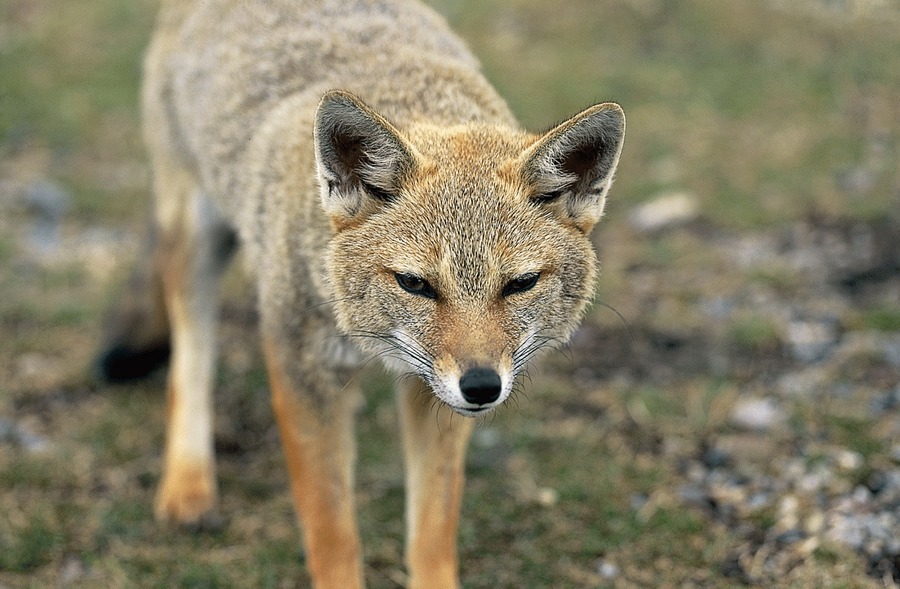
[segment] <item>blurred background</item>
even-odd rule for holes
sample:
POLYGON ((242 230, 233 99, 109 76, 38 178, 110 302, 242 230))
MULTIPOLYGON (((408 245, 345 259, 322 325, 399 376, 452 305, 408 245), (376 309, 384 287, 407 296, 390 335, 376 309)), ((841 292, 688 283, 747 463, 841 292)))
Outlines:
MULTIPOLYGON (((434 0, 433 4, 468 42, 525 126, 539 131, 594 102, 616 100, 629 117, 625 149, 605 219, 594 233, 603 268, 594 310, 570 346, 533 369, 516 399, 478 427, 472 446, 459 543, 465 587, 897 587, 900 582, 900 99, 900 4, 895 0, 568 0, 434 0)), ((308 584, 254 330, 255 305, 237 267, 227 280, 218 381, 216 437, 223 527, 198 534, 157 526, 151 508, 163 441, 164 373, 132 386, 106 387, 93 380, 89 366, 102 338, 103 317, 142 247, 150 177, 137 125, 140 60, 157 7, 151 0, 4 0, 0 5, 0 587, 285 587, 308 584)), ((403 486, 390 378, 372 370, 360 375, 369 392, 360 421, 359 502, 369 585, 378 588, 402 587, 403 486)))

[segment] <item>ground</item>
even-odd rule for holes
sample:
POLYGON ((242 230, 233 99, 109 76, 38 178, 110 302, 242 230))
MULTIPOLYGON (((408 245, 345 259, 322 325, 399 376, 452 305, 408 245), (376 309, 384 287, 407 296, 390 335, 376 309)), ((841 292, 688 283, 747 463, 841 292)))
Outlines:
MULTIPOLYGON (((534 367, 513 402, 479 424, 472 444, 460 534, 461 574, 465 587, 896 587, 900 580, 900 154, 900 6, 887 0, 736 1, 574 0, 568 3, 435 0, 434 4, 469 42, 525 126, 538 131, 598 100, 616 99, 629 115, 625 151, 606 217, 595 233, 603 269, 594 309, 569 347, 534 367)), ((254 304, 237 266, 227 279, 216 403, 222 528, 201 533, 156 525, 151 508, 162 448, 164 372, 135 385, 111 387, 95 381, 90 365, 102 339, 104 317, 142 247, 149 175, 138 131, 139 57, 151 29, 156 3, 150 0, 9 0, 0 5, 0 473, 0 587, 287 587, 308 584, 256 339, 254 304)), ((369 585, 376 588, 402 587, 403 487, 390 378, 372 368, 358 375, 368 393, 360 415, 359 503, 369 585)))

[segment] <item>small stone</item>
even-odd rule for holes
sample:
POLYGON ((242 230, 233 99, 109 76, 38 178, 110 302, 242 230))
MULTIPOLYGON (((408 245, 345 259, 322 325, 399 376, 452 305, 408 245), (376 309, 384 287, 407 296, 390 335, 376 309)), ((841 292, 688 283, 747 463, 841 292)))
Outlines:
MULTIPOLYGON (((887 361, 895 368, 900 368, 900 335, 894 335, 890 336, 884 336, 883 343, 883 352, 887 361)), ((896 398, 900 399, 900 383, 894 389, 894 394, 896 398)))
POLYGON ((696 485, 683 485, 678 490, 678 496, 680 500, 686 504, 699 507, 710 507, 710 495, 703 489, 696 485))
POLYGON ((30 431, 23 426, 12 421, 4 419, 0 419, 0 443, 8 443, 23 449, 27 452, 33 454, 40 454, 48 451, 51 447, 50 442, 45 438, 30 431))
POLYGON ((819 548, 820 543, 819 538, 815 536, 812 536, 807 538, 801 542, 797 545, 796 549, 800 554, 809 555, 816 551, 815 550, 819 548))
POLYGON ((699 206, 695 197, 685 192, 674 191, 663 193, 652 200, 633 209, 629 216, 629 221, 634 228, 643 233, 657 232, 690 222, 699 215, 699 206))
POLYGON ((18 435, 18 444, 27 452, 33 454, 40 454, 48 452, 51 447, 48 440, 36 434, 20 428, 18 435))
POLYGON ((860 453, 846 449, 840 449, 835 455, 835 462, 840 469, 847 471, 853 471, 862 467, 864 462, 863 456, 860 453))
POLYGON ((84 578, 87 574, 86 568, 83 562, 79 559, 75 557, 69 557, 64 563, 60 572, 60 577, 63 585, 69 585, 84 578))
POLYGON ((649 499, 647 495, 640 493, 636 493, 631 496, 630 501, 630 505, 631 509, 635 511, 639 511, 643 506, 647 504, 648 499, 649 499))
POLYGON ((785 413, 773 400, 764 398, 746 399, 737 402, 731 412, 731 421, 734 425, 743 429, 757 431, 768 431, 782 424, 787 419, 785 413))
POLYGON ((476 448, 487 449, 492 449, 498 446, 502 442, 501 437, 497 429, 487 428, 480 428, 475 431, 472 437, 472 443, 476 448))
POLYGON ((748 497, 745 507, 748 512, 752 513, 766 508, 771 505, 772 499, 768 493, 758 492, 748 497))
POLYGON ((47 180, 42 180, 28 186, 25 190, 23 196, 25 205, 41 218, 51 222, 58 222, 63 215, 68 211, 71 205, 71 194, 64 188, 55 182, 47 180))
POLYGON ((0 418, 0 443, 11 442, 15 440, 14 431, 15 431, 13 422, 7 419, 0 418))
POLYGON ((599 575, 605 579, 612 579, 618 577, 620 573, 620 569, 616 564, 606 560, 601 560, 597 565, 597 571, 599 575))
POLYGON ((780 534, 776 537, 776 542, 782 546, 793 544, 804 539, 805 536, 802 530, 794 528, 786 531, 780 534))
POLYGON ((892 448, 890 453, 891 459, 894 462, 900 464, 900 444, 895 444, 892 448))
POLYGON ((702 456, 702 463, 708 468, 713 469, 727 466, 730 460, 729 455, 724 451, 716 447, 712 447, 705 451, 702 456))
POLYGON ((820 533, 824 527, 825 521, 824 514, 820 511, 815 511, 806 518, 804 522, 804 528, 808 534, 814 535, 820 533))
POLYGON ((799 522, 798 520, 799 500, 793 495, 786 495, 780 500, 778 507, 778 524, 780 528, 788 530, 796 528, 799 522))
POLYGON ((828 486, 833 478, 833 473, 828 469, 822 468, 818 468, 801 476, 797 482, 798 488, 807 493, 812 493, 828 486))
POLYGON ((870 501, 872 496, 870 490, 866 487, 862 485, 858 485, 858 486, 854 488, 852 498, 856 503, 860 504, 864 504, 870 501))
POLYGON ((794 356, 798 361, 810 363, 818 361, 824 358, 837 341, 838 335, 835 322, 831 321, 811 321, 797 320, 790 323, 788 327, 788 339, 794 356))
POLYGON ((877 181, 877 173, 873 170, 861 167, 855 167, 839 171, 835 175, 835 184, 839 190, 858 196, 869 193, 874 187, 877 181))
POLYGON ((885 393, 876 396, 871 400, 869 404, 872 417, 877 418, 888 412, 900 408, 900 383, 893 389, 885 393))
POLYGON ((799 371, 786 373, 779 377, 776 384, 778 391, 787 396, 804 397, 809 397, 825 392, 831 383, 832 379, 826 370, 820 366, 810 366, 799 371))
POLYGON ((556 505, 559 499, 559 494, 557 490, 547 487, 543 487, 538 489, 537 490, 535 496, 538 503, 545 507, 550 507, 556 505))

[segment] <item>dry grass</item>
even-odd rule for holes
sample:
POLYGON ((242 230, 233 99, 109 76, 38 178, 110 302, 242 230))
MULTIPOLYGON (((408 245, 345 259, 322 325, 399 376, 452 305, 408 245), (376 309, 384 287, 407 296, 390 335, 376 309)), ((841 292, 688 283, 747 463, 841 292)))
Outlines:
MULTIPOLYGON (((139 248, 148 177, 137 126, 139 55, 151 28, 155 2, 7 0, 0 6, 0 424, 0 568, 0 587, 285 587, 308 584, 258 351, 249 345, 253 313, 237 274, 230 278, 217 395, 217 434, 224 529, 196 535, 154 524, 150 507, 159 472, 163 425, 163 376, 135 386, 110 388, 93 383, 88 368, 99 341, 103 312, 139 248), (55 238, 40 233, 40 207, 24 197, 36 181, 55 181, 70 195, 55 238)), ((605 266, 600 295, 640 329, 666 327, 680 333, 706 328, 769 360, 778 327, 760 317, 739 317, 730 325, 709 327, 690 301, 762 283, 788 293, 800 286, 780 267, 748 276, 696 234, 683 233, 649 239, 625 228, 626 208, 668 190, 688 191, 702 204, 704 221, 717 230, 756 231, 815 213, 863 219, 888 215, 900 192, 900 40, 897 7, 887 2, 806 3, 629 0, 569 2, 435 1, 483 58, 487 72, 530 128, 545 127, 595 100, 616 99, 630 116, 626 149, 608 218, 597 239, 605 266), (649 307, 636 287, 656 295, 649 307)), ((739 376, 675 371, 665 386, 651 379, 585 381, 572 376, 586 360, 562 357, 535 374, 526 396, 480 426, 473 446, 460 538, 463 582, 469 587, 743 587, 724 565, 746 540, 731 527, 678 503, 675 491, 684 479, 677 458, 693 453, 704 436, 731 434, 727 412, 748 385, 739 376), (599 572, 601 563, 614 563, 619 573, 607 579, 599 572)), ((360 422, 359 502, 370 586, 381 589, 402 584, 402 480, 389 379, 375 372, 358 377, 371 385, 360 422)), ((806 425, 752 441, 773 452, 786 451, 801 430, 830 435, 880 461, 896 434, 883 423, 870 431, 850 397, 823 407, 798 400, 790 418, 806 425)), ((846 550, 829 545, 796 564, 780 581, 786 587, 878 587, 883 583, 865 575, 866 563, 846 550)), ((897 332, 894 309, 863 309, 847 323, 897 332)), ((628 365, 627 345, 574 349, 628 365)), ((588 323, 622 333, 620 319, 600 306, 588 323)))

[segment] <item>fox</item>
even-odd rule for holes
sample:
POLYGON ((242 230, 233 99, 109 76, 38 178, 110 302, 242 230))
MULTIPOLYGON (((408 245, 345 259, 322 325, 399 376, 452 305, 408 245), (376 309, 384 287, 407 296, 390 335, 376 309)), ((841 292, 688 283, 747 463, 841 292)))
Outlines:
POLYGON ((477 59, 437 12, 414 0, 163 0, 144 60, 141 101, 143 132, 152 175, 151 247, 122 300, 119 318, 98 361, 101 373, 111 380, 140 377, 168 361, 165 442, 154 516, 162 522, 199 526, 216 516, 217 503, 212 408, 220 277, 238 248, 256 297, 263 356, 310 577, 316 589, 362 589, 364 570, 354 504, 355 416, 364 394, 353 375, 375 358, 396 375, 396 399, 405 468, 406 564, 409 588, 459 588, 457 535, 467 447, 476 419, 505 404, 525 367, 542 352, 564 345, 582 320, 593 294, 599 267, 589 234, 601 218, 622 150, 626 118, 618 103, 597 103, 541 133, 526 132, 482 72, 477 59))

